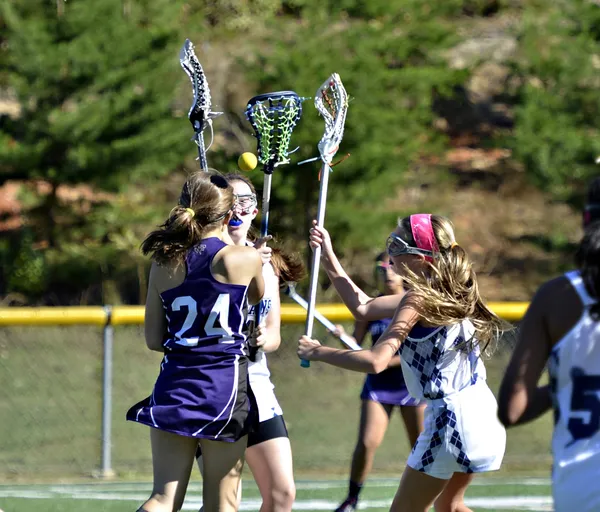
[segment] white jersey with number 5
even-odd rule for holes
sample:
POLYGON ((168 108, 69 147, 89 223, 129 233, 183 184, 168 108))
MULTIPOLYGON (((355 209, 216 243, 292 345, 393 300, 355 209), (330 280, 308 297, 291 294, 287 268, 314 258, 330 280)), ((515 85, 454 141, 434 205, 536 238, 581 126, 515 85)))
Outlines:
POLYGON ((552 442, 553 460, 553 492, 556 512, 572 512, 600 511, 600 322, 594 320, 590 314, 590 307, 597 302, 588 295, 579 272, 574 271, 565 274, 579 295, 584 307, 583 314, 575 326, 556 344, 551 352, 548 365, 554 405, 555 423, 552 442))

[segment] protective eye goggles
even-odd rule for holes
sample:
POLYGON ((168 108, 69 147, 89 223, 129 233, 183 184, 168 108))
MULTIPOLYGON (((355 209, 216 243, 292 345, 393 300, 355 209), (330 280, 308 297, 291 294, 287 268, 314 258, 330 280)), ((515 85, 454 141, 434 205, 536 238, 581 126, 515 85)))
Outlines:
POLYGON ((409 246, 403 239, 394 233, 391 233, 387 240, 386 247, 387 252, 389 256, 414 255, 420 255, 432 257, 432 252, 427 250, 409 246))
POLYGON ((235 201, 234 206, 234 210, 242 214, 247 214, 251 213, 253 209, 257 206, 257 198, 255 194, 244 194, 238 195, 234 195, 235 201))
POLYGON ((381 261, 378 261, 376 265, 376 272, 378 272, 385 273, 392 265, 389 263, 381 261))

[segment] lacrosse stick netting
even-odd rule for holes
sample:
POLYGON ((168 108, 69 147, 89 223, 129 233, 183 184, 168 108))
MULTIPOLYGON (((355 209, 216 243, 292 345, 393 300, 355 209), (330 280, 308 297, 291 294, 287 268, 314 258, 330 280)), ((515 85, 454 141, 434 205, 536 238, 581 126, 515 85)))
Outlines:
MULTIPOLYGON (((320 188, 317 213, 317 225, 322 227, 324 223, 329 176, 331 169, 331 162, 337 152, 343 136, 345 122, 348 106, 348 99, 346 91, 338 74, 334 73, 325 81, 317 91, 315 98, 315 107, 324 119, 325 123, 324 133, 318 145, 322 163, 320 174, 320 188)), ((317 247, 314 251, 311 265, 309 294, 305 332, 306 336, 311 337, 314 323, 319 268, 321 252, 321 248, 317 247)), ((302 360, 301 366, 310 367, 310 361, 302 360)))
POLYGON ((180 64, 189 77, 192 84, 193 92, 193 101, 188 113, 188 117, 193 127, 195 134, 192 140, 197 144, 198 148, 199 161, 201 169, 206 171, 208 168, 203 133, 204 129, 208 126, 211 131, 211 140, 212 138, 212 120, 222 112, 211 112, 211 96, 210 91, 206 77, 202 67, 195 53, 193 44, 187 38, 183 46, 180 51, 180 64))
MULTIPOLYGON (((252 127, 257 141, 257 159, 262 164, 264 173, 263 192, 263 198, 261 216, 261 237, 265 237, 268 233, 272 175, 275 167, 289 162, 289 147, 292 133, 302 114, 302 99, 294 91, 282 91, 259 95, 250 99, 245 112, 246 116, 252 127)), ((253 328, 257 327, 260 323, 260 306, 255 306, 256 311, 253 328)), ((255 362, 258 349, 250 345, 249 352, 249 359, 255 362)))
POLYGON ((268 229, 272 173, 277 166, 289 163, 289 147, 292 133, 302 114, 302 99, 294 91, 282 91, 255 96, 248 103, 245 114, 253 129, 257 142, 258 161, 263 165, 264 178, 262 211, 261 220, 261 236, 266 236, 268 229))

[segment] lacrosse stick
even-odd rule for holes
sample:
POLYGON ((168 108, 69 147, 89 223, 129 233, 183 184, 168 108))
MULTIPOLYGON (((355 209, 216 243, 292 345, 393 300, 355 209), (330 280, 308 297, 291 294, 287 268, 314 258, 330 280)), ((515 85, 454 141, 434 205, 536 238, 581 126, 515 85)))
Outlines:
POLYGON ((193 127, 195 134, 192 139, 198 146, 199 163, 202 170, 207 171, 208 169, 203 133, 204 129, 208 126, 211 131, 211 142, 209 148, 212 143, 212 120, 223 113, 221 112, 211 112, 211 99, 210 90, 202 67, 195 53, 193 45, 189 39, 186 39, 183 46, 180 51, 180 64, 190 79, 193 87, 193 101, 187 116, 193 127))
MULTIPOLYGON (((260 323, 261 317, 261 301, 257 304, 250 307, 247 317, 246 322, 247 322, 248 342, 255 334, 255 332, 258 327, 260 323)), ((248 357, 250 361, 255 362, 256 358, 259 348, 248 343, 248 357)))
MULTIPOLYGON (((320 174, 320 188, 317 213, 317 226, 323 226, 324 222, 329 175, 331 171, 331 163, 333 158, 338 150, 343 134, 348 105, 347 93, 338 74, 334 72, 321 86, 318 90, 315 97, 315 107, 323 117, 325 122, 325 130, 318 147, 322 163, 320 174)), ((321 250, 320 246, 314 249, 311 268, 308 306, 305 332, 306 336, 311 337, 314 322, 316 298, 321 250)), ((310 362, 302 359, 301 366, 306 368, 310 367, 310 362)))
MULTIPOLYGON (((289 283, 285 283, 285 288, 282 288, 282 291, 291 298, 299 305, 306 310, 308 309, 308 303, 295 291, 295 283, 287 282, 289 283)), ((336 326, 317 310, 314 310, 314 317, 326 328, 333 333, 336 329, 336 326)), ((346 334, 342 334, 339 339, 349 348, 353 350, 361 350, 361 348, 354 339, 346 334)))
POLYGON ((277 166, 289 163, 289 146, 292 133, 302 114, 302 99, 294 91, 282 91, 255 96, 249 100, 245 113, 255 133, 257 144, 258 161, 263 165, 264 178, 263 191, 263 199, 261 217, 261 237, 266 236, 268 231, 272 173, 277 166))
MULTIPOLYGON (((259 95, 252 98, 248 102, 245 114, 253 129, 257 142, 258 161, 262 164, 264 173, 263 196, 261 219, 261 237, 267 236, 268 230, 272 175, 275 167, 289 163, 289 148, 292 132, 302 114, 302 99, 294 91, 283 91, 259 95)), ((250 345, 249 352, 249 359, 254 362, 258 348, 250 345)), ((260 322, 260 308, 257 304, 254 326, 258 326, 260 322)))

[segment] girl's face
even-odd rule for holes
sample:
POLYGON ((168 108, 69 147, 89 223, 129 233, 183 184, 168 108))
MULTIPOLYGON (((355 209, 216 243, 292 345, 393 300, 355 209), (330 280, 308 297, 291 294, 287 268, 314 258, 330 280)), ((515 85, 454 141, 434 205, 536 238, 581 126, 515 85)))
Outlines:
MULTIPOLYGON (((396 256, 391 256, 390 260, 392 267, 401 278, 405 272, 405 267, 417 274, 425 273, 427 269, 426 261, 423 255, 415 254, 401 254, 396 256)), ((396 228, 393 233, 396 235, 400 236, 401 232, 399 228, 396 228)))
POLYGON ((245 242, 247 234, 258 212, 256 198, 248 184, 240 180, 236 180, 231 182, 234 193, 236 197, 236 201, 233 210, 233 216, 228 225, 229 234, 235 243, 245 242))
POLYGON ((386 295, 397 294, 402 290, 402 277, 396 273, 388 256, 384 260, 377 262, 376 272, 377 280, 377 287, 380 292, 386 295))

